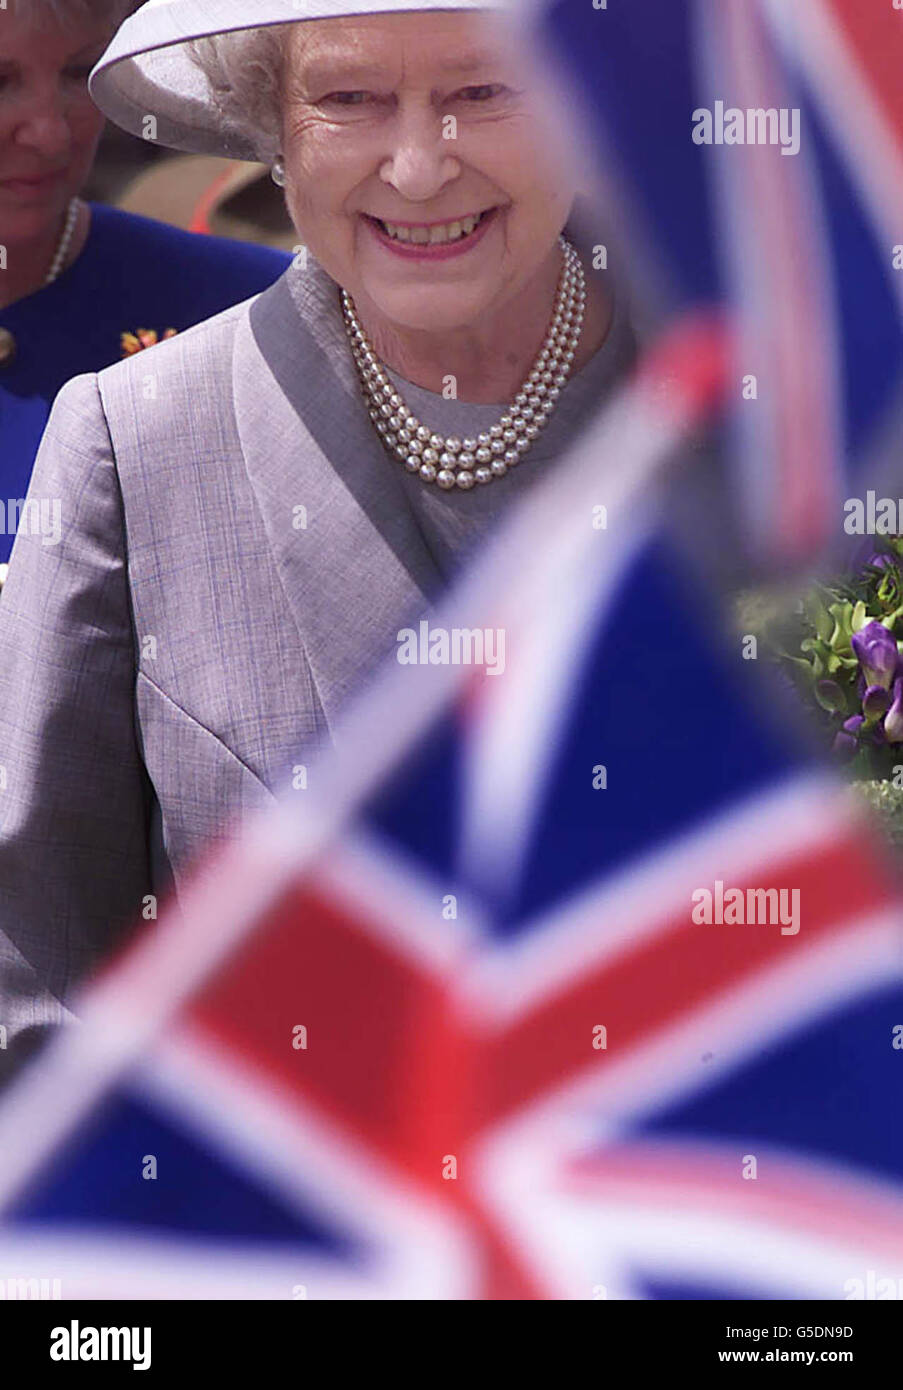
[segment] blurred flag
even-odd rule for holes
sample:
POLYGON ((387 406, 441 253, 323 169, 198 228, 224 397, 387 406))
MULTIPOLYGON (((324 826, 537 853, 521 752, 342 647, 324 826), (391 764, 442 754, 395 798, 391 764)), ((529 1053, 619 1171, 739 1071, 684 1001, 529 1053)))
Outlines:
POLYGON ((675 1289, 843 1298, 843 1280, 900 1267, 903 1193, 898 1125, 890 1116, 895 1020, 903 1018, 897 902, 837 788, 780 738, 736 642, 727 648, 650 501, 657 469, 720 392, 725 344, 705 322, 681 329, 562 468, 542 486, 406 649, 422 660, 393 666, 351 713, 336 750, 311 766, 308 786, 203 867, 181 905, 108 971, 78 1009, 83 1022, 54 1042, 5 1101, 0 1114, 0 1282, 58 1280, 63 1298, 609 1298, 673 1296, 675 1289), (599 504, 599 455, 623 460, 599 504), (751 920, 732 921, 723 905, 739 892, 751 920), (459 659, 483 642, 481 661, 459 659))
POLYGON ((842 537, 843 501, 885 481, 896 498, 900 479, 897 444, 903 419, 903 101, 899 77, 903 60, 903 11, 884 0, 606 0, 532 5, 542 52, 554 52, 563 68, 562 92, 573 95, 589 130, 605 185, 604 213, 630 257, 617 256, 617 270, 632 274, 652 313, 665 319, 687 305, 728 306, 736 343, 729 390, 737 531, 757 566, 797 567, 820 557, 842 537))

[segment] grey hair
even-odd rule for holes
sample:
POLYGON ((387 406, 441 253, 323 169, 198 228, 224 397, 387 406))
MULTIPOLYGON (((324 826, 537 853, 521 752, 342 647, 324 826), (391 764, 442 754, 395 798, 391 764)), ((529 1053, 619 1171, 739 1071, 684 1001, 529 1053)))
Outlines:
POLYGON ((269 164, 281 150, 281 106, 288 34, 295 26, 290 22, 222 34, 193 41, 188 44, 189 55, 206 77, 219 112, 228 124, 240 129, 249 136, 261 161, 269 164))
POLYGON ((51 22, 68 32, 92 24, 106 24, 112 34, 127 17, 138 8, 143 0, 11 0, 10 8, 14 16, 37 28, 51 22))

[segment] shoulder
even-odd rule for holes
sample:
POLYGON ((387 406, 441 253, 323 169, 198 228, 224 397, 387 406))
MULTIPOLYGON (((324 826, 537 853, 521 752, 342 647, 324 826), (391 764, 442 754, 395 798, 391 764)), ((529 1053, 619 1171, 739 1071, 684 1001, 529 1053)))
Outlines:
POLYGON ((291 263, 291 255, 270 247, 185 231, 167 224, 101 204, 92 204, 92 237, 103 247, 132 256, 142 256, 164 264, 167 268, 185 271, 197 270, 207 276, 212 273, 233 281, 252 278, 258 289, 278 277, 291 263))
POLYGON ((165 401, 175 429, 178 425, 180 403, 191 396, 192 405, 211 410, 214 400, 226 395, 231 399, 234 346, 237 333, 258 296, 254 295, 155 345, 108 367, 97 374, 97 387, 106 412, 111 419, 141 409, 142 403, 158 399, 165 401))

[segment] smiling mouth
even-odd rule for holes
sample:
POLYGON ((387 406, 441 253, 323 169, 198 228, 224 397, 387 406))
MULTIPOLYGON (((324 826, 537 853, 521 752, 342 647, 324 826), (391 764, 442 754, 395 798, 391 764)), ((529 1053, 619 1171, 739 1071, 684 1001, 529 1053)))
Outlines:
POLYGON ((402 243, 420 245, 439 245, 466 240, 496 208, 489 208, 481 212, 445 222, 430 224, 400 224, 382 220, 367 214, 363 214, 387 236, 402 243))

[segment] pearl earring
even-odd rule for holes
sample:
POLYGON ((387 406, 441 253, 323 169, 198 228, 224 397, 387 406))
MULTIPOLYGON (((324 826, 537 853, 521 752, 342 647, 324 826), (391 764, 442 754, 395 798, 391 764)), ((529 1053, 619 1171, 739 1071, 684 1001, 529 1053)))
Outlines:
POLYGON ((286 177, 284 161, 280 155, 274 161, 271 170, 271 176, 274 183, 280 187, 285 187, 286 183, 286 177))

